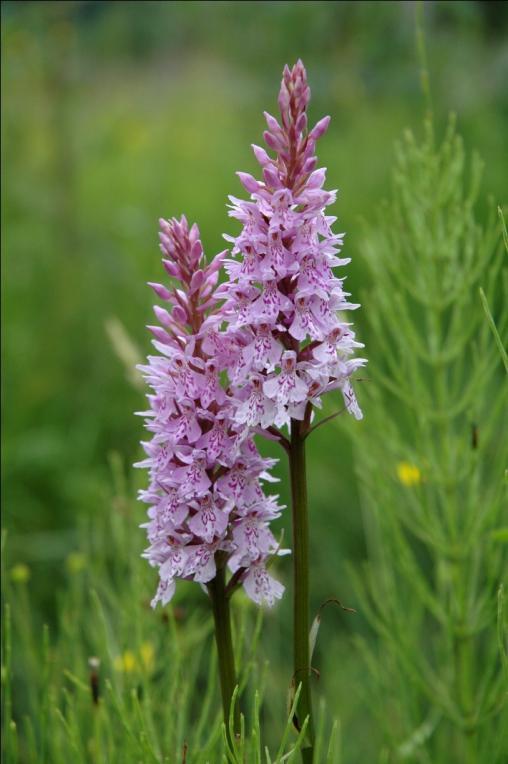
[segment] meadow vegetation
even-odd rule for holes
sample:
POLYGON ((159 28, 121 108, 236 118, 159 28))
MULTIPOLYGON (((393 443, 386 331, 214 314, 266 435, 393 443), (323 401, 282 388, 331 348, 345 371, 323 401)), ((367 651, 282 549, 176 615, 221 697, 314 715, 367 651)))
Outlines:
MULTIPOLYGON (((234 615, 245 729, 236 751, 228 751, 222 724, 209 606, 199 587, 182 582, 171 606, 154 612, 148 607, 156 581, 142 554, 144 509, 134 498, 144 479, 129 466, 139 457, 140 422, 131 414, 142 407, 143 390, 132 366, 147 353, 152 299, 144 283, 158 275, 157 218, 183 212, 200 223, 206 252, 218 252, 227 226, 226 195, 240 193, 234 170, 255 170, 248 148, 262 130, 262 110, 272 103, 282 63, 303 57, 313 84, 312 116, 331 113, 333 120, 320 152, 331 186, 341 189, 335 209, 351 262, 347 285, 362 304, 354 324, 370 362, 357 388, 365 419, 359 426, 341 417, 313 433, 308 462, 311 509, 311 599, 314 614, 327 598, 337 598, 355 614, 330 605, 323 609, 314 655, 318 762, 411 762, 426 764, 503 764, 508 758, 506 582, 508 540, 506 515, 507 393, 502 347, 508 332, 508 280, 502 220, 508 166, 502 142, 508 130, 506 7, 471 2, 429 3, 425 23, 431 102, 422 93, 412 3, 108 3, 69 2, 3 4, 3 441, 3 743, 6 762, 179 762, 297 762, 299 739, 290 722, 287 694, 291 679, 291 588, 276 610, 260 615, 241 592, 234 596, 234 615)), ((281 501, 290 501, 284 453, 265 443, 262 452, 280 457, 281 501)), ((277 562, 277 573, 290 588, 290 559, 277 562)), ((287 514, 276 525, 291 537, 287 514)), ((331 399, 325 414, 341 407, 331 399)))

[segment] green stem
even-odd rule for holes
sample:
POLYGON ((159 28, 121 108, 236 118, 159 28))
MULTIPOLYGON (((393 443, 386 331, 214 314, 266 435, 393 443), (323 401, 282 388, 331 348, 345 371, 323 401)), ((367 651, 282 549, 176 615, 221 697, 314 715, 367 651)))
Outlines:
POLYGON ((297 716, 300 726, 308 719, 306 738, 308 742, 302 748, 302 757, 304 764, 312 764, 313 758, 314 737, 311 701, 309 639, 309 538, 304 433, 303 422, 291 419, 291 439, 289 455, 292 501, 293 531, 294 599, 294 681, 296 687, 301 684, 301 690, 297 710, 297 716))
MULTIPOLYGON (((229 599, 226 593, 225 572, 225 566, 218 567, 215 578, 207 584, 213 610, 215 629, 215 638, 217 647, 219 672, 224 718, 228 740, 232 748, 231 734, 229 721, 232 698, 237 683, 234 659, 229 599)), ((240 712, 238 703, 235 703, 233 718, 234 734, 240 733, 240 712)))

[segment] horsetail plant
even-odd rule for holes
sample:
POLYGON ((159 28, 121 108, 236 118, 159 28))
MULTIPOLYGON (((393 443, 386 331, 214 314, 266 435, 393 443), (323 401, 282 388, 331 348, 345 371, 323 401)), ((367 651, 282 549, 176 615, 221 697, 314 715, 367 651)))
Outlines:
POLYGON ((249 202, 232 197, 230 216, 243 223, 238 237, 226 236, 239 258, 224 261, 228 278, 218 293, 225 298, 223 314, 229 326, 226 336, 232 338, 240 350, 227 369, 236 406, 233 416, 236 422, 254 427, 283 444, 289 456, 292 502, 294 579, 294 684, 302 687, 295 717, 300 728, 307 719, 308 733, 302 751, 304 762, 313 762, 314 732, 311 703, 309 629, 309 525, 304 442, 313 428, 314 408, 321 408, 321 395, 338 388, 342 393, 346 409, 359 420, 362 416, 349 378, 366 360, 351 355, 361 346, 341 312, 360 307, 352 303, 332 268, 349 264, 349 258, 338 258, 344 234, 334 234, 330 228, 336 218, 326 215, 326 208, 335 202, 336 191, 324 191, 325 169, 317 169, 316 142, 326 131, 331 118, 325 116, 309 132, 306 113, 310 95, 306 72, 301 60, 291 69, 285 66, 278 101, 281 121, 265 112, 268 129, 264 134, 265 143, 274 153, 273 158, 260 146, 253 146, 254 154, 262 169, 262 182, 242 171, 237 175, 250 196, 249 202), (288 425, 291 438, 287 439, 280 430, 288 425))
POLYGON ((482 225, 477 202, 482 165, 476 156, 469 165, 452 119, 442 143, 437 142, 432 121, 426 122, 424 139, 418 142, 409 131, 397 148, 391 200, 386 204, 366 247, 373 279, 369 311, 372 383, 366 393, 368 450, 359 439, 357 449, 369 559, 364 578, 353 571, 362 609, 378 637, 378 649, 361 644, 374 685, 370 706, 379 710, 386 741, 383 761, 416 761, 426 763, 502 764, 508 757, 507 725, 501 721, 508 693, 501 658, 506 655, 506 616, 503 610, 502 584, 507 571, 505 470, 508 462, 507 417, 507 387, 498 346, 508 329, 508 271, 493 206, 482 225), (491 310, 497 326, 495 337, 483 309, 481 294, 491 310))

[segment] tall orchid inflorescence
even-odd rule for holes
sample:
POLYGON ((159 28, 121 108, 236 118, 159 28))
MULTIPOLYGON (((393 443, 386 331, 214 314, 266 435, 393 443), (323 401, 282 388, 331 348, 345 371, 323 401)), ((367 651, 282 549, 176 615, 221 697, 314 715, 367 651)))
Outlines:
POLYGON ((140 367, 153 393, 147 396, 151 407, 145 413, 147 430, 153 434, 151 441, 142 443, 148 457, 135 466, 149 469, 150 483, 148 489, 140 492, 140 499, 149 504, 147 528, 149 546, 145 554, 151 565, 158 568, 160 580, 152 605, 168 603, 174 592, 176 578, 192 579, 202 584, 210 582, 227 563, 233 575, 232 585, 242 583, 246 592, 256 603, 271 603, 282 595, 284 587, 267 573, 266 560, 279 550, 268 523, 281 513, 275 496, 265 496, 262 480, 273 480, 268 471, 276 461, 261 458, 248 428, 233 421, 231 401, 221 384, 221 372, 229 365, 232 343, 221 335, 222 311, 215 293, 224 252, 206 264, 197 226, 189 228, 186 218, 178 220, 160 220, 160 239, 165 269, 174 285, 150 284, 157 295, 170 309, 154 306, 154 312, 160 325, 150 327, 158 355, 148 357, 148 364, 140 367))
POLYGON ((225 238, 233 243, 232 254, 241 257, 224 261, 228 279, 217 293, 224 298, 223 315, 228 326, 226 332, 237 352, 230 357, 228 372, 235 404, 234 418, 238 424, 256 428, 279 440, 288 452, 292 502, 294 590, 294 684, 301 688, 295 715, 300 729, 307 722, 306 738, 301 750, 304 763, 309 764, 314 760, 314 737, 310 680, 309 619, 309 524, 304 444, 310 432, 315 407, 320 407, 322 394, 340 388, 348 411, 358 419, 362 417, 350 380, 353 372, 366 362, 353 354, 361 346, 342 313, 360 307, 348 301, 342 279, 335 276, 333 268, 346 265, 350 259, 338 257, 344 234, 333 234, 331 227, 336 218, 326 215, 326 208, 336 200, 336 191, 324 191, 325 169, 316 169, 315 144, 328 128, 329 117, 323 118, 308 132, 306 111, 310 96, 304 65, 300 61, 291 69, 285 66, 279 97, 280 121, 265 112, 268 129, 263 136, 274 157, 257 145, 253 152, 262 169, 262 181, 246 173, 237 173, 250 198, 246 201, 231 197, 230 215, 243 224, 239 236, 225 238), (286 438, 279 428, 289 425, 290 439, 286 438))
POLYGON ((349 357, 360 346, 349 324, 337 313, 360 307, 348 301, 342 279, 335 276, 332 269, 349 263, 349 258, 336 257, 342 246, 343 234, 332 234, 331 225, 337 218, 325 215, 325 208, 336 200, 336 191, 324 191, 325 169, 316 169, 315 143, 326 131, 331 118, 324 117, 308 133, 306 110, 310 97, 304 65, 299 61, 291 70, 285 66, 279 97, 280 121, 265 112, 268 129, 264 134, 266 145, 276 153, 272 159, 262 147, 253 146, 255 156, 262 168, 263 180, 259 181, 247 173, 238 173, 241 182, 250 195, 250 202, 232 197, 230 215, 242 223, 243 228, 237 237, 225 236, 233 245, 233 254, 241 254, 241 259, 224 261, 229 280, 220 290, 225 297, 224 315, 241 350, 229 371, 236 394, 237 406, 235 417, 237 422, 265 428, 288 424, 290 419, 311 418, 313 406, 321 406, 320 395, 340 387, 348 410, 358 419, 362 415, 349 379, 352 373, 365 363, 364 359, 349 357))

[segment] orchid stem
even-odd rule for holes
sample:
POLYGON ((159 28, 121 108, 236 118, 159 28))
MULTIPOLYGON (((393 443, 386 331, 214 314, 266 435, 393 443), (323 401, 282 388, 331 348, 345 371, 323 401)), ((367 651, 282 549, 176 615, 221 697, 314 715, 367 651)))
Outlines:
POLYGON ((310 679, 311 675, 309 644, 309 539, 305 453, 305 435, 302 421, 291 419, 291 441, 289 455, 292 501, 293 533, 294 597, 294 683, 296 687, 301 683, 301 690, 296 713, 300 728, 308 716, 306 740, 301 750, 304 764, 312 764, 314 743, 310 679))
POLYGON ((233 731, 230 728, 229 722, 232 699, 237 682, 236 677, 232 635, 229 597, 226 591, 225 572, 225 566, 217 567, 216 577, 207 584, 212 606, 215 628, 215 637, 217 648, 219 673, 223 708, 224 720, 226 728, 226 733, 229 745, 234 750, 231 738, 232 732, 237 735, 240 731, 240 709, 237 701, 233 710, 233 731))

